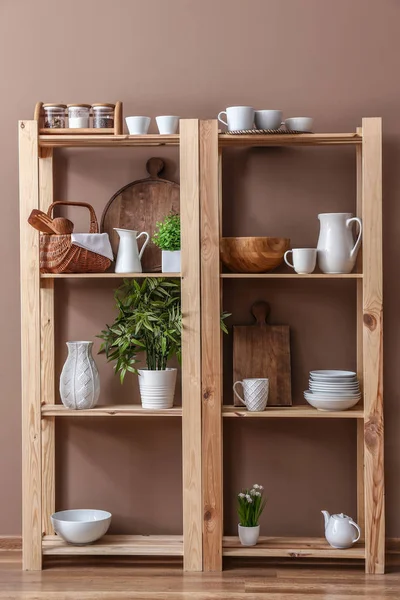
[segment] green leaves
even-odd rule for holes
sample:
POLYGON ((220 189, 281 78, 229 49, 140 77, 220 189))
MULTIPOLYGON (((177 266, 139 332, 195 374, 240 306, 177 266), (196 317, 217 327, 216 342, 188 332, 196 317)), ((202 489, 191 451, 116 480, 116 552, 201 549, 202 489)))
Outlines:
POLYGON ((180 228, 180 216, 172 212, 167 216, 166 216, 163 222, 157 222, 156 225, 158 229, 154 234, 152 240, 154 244, 162 250, 171 251, 177 251, 181 249, 180 228))
POLYGON ((264 491, 262 486, 256 484, 250 489, 243 489, 238 495, 237 500, 238 502, 237 509, 240 525, 247 527, 253 527, 257 526, 260 517, 265 507, 267 500, 263 497, 264 491))

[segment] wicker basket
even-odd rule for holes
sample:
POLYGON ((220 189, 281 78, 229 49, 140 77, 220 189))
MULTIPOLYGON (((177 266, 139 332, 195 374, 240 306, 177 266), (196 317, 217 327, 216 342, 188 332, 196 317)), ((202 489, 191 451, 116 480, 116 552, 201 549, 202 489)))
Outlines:
MULTIPOLYGON (((40 236, 40 269, 41 273, 51 273, 55 274, 64 273, 94 273, 103 272, 107 270, 111 263, 110 259, 85 249, 71 244, 71 234, 58 235, 41 233, 40 236)), ((95 212, 92 206, 86 203, 57 201, 51 204, 48 210, 48 216, 52 217, 53 208, 58 205, 75 206, 86 207, 90 213, 90 226, 89 233, 99 233, 99 227, 95 212)))

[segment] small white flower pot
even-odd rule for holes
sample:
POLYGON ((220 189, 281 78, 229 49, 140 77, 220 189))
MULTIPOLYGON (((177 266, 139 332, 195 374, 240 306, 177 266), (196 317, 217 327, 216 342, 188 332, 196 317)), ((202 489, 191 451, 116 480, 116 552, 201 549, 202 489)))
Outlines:
POLYGON ((181 272, 181 251, 168 251, 162 250, 162 273, 175 272, 181 272))
POLYGON ((177 373, 177 368, 168 368, 165 370, 151 370, 143 369, 139 370, 139 384, 142 407, 145 409, 151 409, 155 410, 172 408, 173 404, 177 373))
POLYGON ((250 527, 246 527, 239 524, 238 527, 238 533, 240 541, 243 546, 255 546, 258 540, 260 532, 260 526, 250 527))

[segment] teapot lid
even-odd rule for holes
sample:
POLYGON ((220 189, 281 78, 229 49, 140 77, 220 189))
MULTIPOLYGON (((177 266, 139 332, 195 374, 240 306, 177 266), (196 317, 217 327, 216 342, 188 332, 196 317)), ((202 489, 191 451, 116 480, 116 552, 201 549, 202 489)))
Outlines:
POLYGON ((352 518, 342 513, 338 514, 336 514, 332 515, 332 518, 339 520, 349 520, 352 518))

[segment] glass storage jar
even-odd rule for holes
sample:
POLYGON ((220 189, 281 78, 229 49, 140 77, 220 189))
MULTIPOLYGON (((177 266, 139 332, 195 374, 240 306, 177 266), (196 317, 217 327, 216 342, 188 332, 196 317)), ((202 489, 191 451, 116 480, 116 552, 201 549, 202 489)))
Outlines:
POLYGON ((45 128, 65 128, 65 114, 67 106, 64 104, 58 104, 55 103, 51 104, 43 104, 43 107, 45 115, 45 128))
POLYGON ((68 104, 68 110, 69 128, 89 128, 89 121, 90 111, 91 105, 87 104, 68 104))
POLYGON ((114 116, 115 104, 109 104, 103 103, 101 104, 92 104, 93 116, 93 128, 114 128, 114 116))

